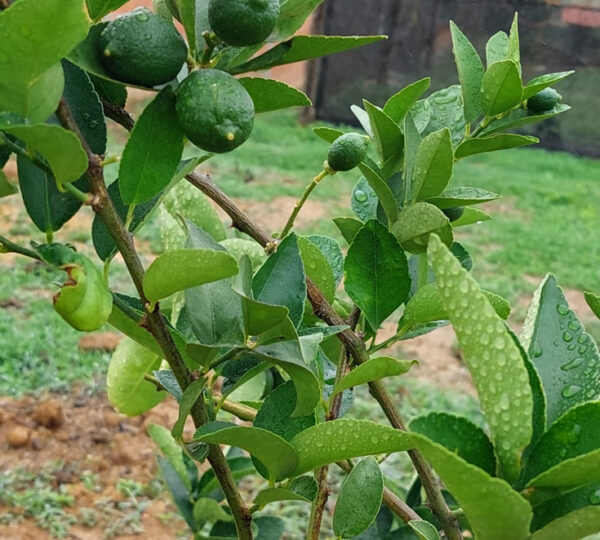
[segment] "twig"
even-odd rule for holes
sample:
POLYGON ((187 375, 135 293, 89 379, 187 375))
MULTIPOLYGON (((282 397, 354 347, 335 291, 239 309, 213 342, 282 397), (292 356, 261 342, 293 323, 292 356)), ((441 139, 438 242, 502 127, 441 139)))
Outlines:
MULTIPOLYGON (((62 125, 77 134, 89 160, 88 174, 95 199, 92 207, 105 224, 124 260, 143 305, 150 305, 143 291, 144 270, 135 248, 131 234, 124 226, 108 194, 104 178, 101 157, 93 153, 80 131, 67 103, 62 99, 56 113, 62 125)), ((238 533, 238 538, 252 540, 251 517, 236 486, 226 459, 218 445, 209 445, 208 459, 213 469, 229 505, 238 533)), ((192 376, 175 344, 157 305, 154 310, 148 312, 149 329, 154 336, 182 389, 186 389, 192 381, 192 376)), ((207 422, 209 418, 203 400, 198 400, 192 409, 192 417, 197 428, 207 422)))
POLYGON ((0 253, 8 253, 10 252, 20 254, 34 259, 39 261, 43 261, 39 254, 34 251, 19 245, 0 235, 0 253))

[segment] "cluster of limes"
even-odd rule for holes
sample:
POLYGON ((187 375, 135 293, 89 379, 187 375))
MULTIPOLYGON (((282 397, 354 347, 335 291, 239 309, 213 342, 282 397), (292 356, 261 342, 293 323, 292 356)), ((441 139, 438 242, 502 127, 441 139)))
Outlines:
MULTIPOLYGON (((153 87, 173 81, 181 70, 188 56, 188 47, 170 19, 156 14, 145 8, 139 8, 110 22, 101 33, 99 41, 101 58, 108 72, 116 79, 126 83, 148 87, 153 87)), ((231 151, 248 139, 253 127, 255 110, 252 99, 242 84, 229 74, 221 70, 205 68, 192 71, 177 88, 176 111, 177 118, 185 134, 191 142, 206 151, 218 153, 231 151)), ((279 0, 211 0, 209 7, 209 20, 212 30, 221 41, 231 46, 248 46, 262 43, 274 29, 279 13, 279 0)))

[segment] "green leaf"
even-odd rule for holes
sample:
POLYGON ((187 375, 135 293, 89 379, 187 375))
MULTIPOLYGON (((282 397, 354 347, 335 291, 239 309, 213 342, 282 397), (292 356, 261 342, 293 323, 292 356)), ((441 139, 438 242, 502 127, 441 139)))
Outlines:
POLYGON ((394 120, 390 117, 380 108, 374 105, 367 100, 363 100, 364 107, 369 117, 371 128, 373 132, 372 137, 374 140, 378 155, 383 163, 403 149, 403 135, 399 127, 394 120))
POLYGON ((483 113, 482 100, 480 90, 485 71, 483 64, 476 50, 473 45, 453 21, 450 21, 450 26, 452 37, 454 55, 462 90, 466 123, 470 124, 477 120, 483 113))
POLYGON ((333 219, 334 223, 348 244, 351 244, 359 231, 362 228, 363 224, 360 220, 354 218, 348 217, 338 217, 333 219))
POLYGON ((429 244, 428 259, 435 273, 438 288, 464 354, 465 362, 470 371, 479 395, 482 409, 486 416, 504 477, 511 481, 516 480, 520 467, 522 452, 532 438, 533 399, 527 370, 520 352, 508 331, 503 320, 499 317, 475 281, 436 236, 432 236, 429 244))
POLYGON ((234 258, 225 252, 201 249, 180 249, 167 252, 156 258, 145 273, 143 285, 145 294, 151 302, 155 302, 176 292, 207 283, 233 276, 238 272, 238 266, 234 258))
POLYGON ((493 478, 483 470, 468 463, 451 451, 421 435, 412 434, 413 441, 425 458, 433 467, 466 515, 469 523, 469 529, 476 538, 488 540, 526 540, 529 536, 529 526, 533 512, 528 502, 506 482, 498 478, 493 478))
POLYGON ((279 244, 276 252, 272 254, 254 276, 252 288, 255 299, 267 304, 286 306, 289 310, 289 316, 296 326, 300 323, 304 310, 304 304, 306 300, 306 293, 305 274, 296 235, 292 233, 279 244))
MULTIPOLYGON (((290 489, 280 488, 267 488, 258 493, 252 504, 254 504, 263 507, 270 503, 282 501, 298 501, 311 502, 313 499, 307 497, 290 489)), ((314 479, 310 478, 313 481, 314 483, 314 479)), ((306 476, 301 478, 307 478, 306 476)), ((315 487, 316 489, 316 482, 315 487)))
POLYGON ((183 458, 182 449, 172 436, 168 429, 160 425, 154 424, 150 424, 147 429, 149 434, 154 442, 168 460, 179 476, 181 480, 188 490, 191 490, 191 482, 183 458))
POLYGON ((418 364, 417 360, 407 361, 384 356, 369 359, 368 361, 358 366, 351 371, 336 384, 333 389, 330 398, 348 389, 373 381, 393 376, 398 376, 407 373, 413 365, 418 364))
POLYGON ((450 129, 454 146, 458 145, 464 138, 466 131, 466 122, 464 113, 462 89, 460 85, 453 85, 433 93, 427 99, 418 101, 411 111, 416 125, 423 136, 445 128, 450 129))
POLYGON ((584 294, 585 299, 588 305, 594 314, 600 319, 600 296, 589 291, 585 291, 584 294))
POLYGON ((600 402, 588 402, 571 409, 551 425, 547 432, 543 434, 532 451, 524 475, 524 481, 529 485, 537 487, 578 487, 587 483, 600 481, 600 434, 597 428, 597 423, 600 419, 600 402))
POLYGON ((321 390, 315 373, 316 367, 314 360, 318 351, 318 346, 322 338, 322 334, 312 334, 314 335, 303 336, 294 340, 282 341, 256 347, 250 352, 251 355, 262 360, 278 366, 288 373, 294 383, 297 397, 292 417, 311 415, 321 398, 321 390))
POLYGON ((128 95, 126 87, 122 84, 110 81, 92 74, 88 73, 88 75, 96 91, 102 100, 108 103, 121 107, 125 107, 128 95))
POLYGON ((86 0, 88 10, 90 17, 94 20, 98 20, 125 4, 129 0, 86 0))
POLYGON ((183 150, 183 134, 175 118, 175 97, 171 89, 167 87, 161 91, 145 109, 137 121, 124 150, 119 170, 119 186, 122 199, 127 204, 138 204, 149 200, 167 186, 175 173, 183 150))
MULTIPOLYGON (((535 532, 530 538, 530 540, 579 540, 595 534, 600 530, 600 507, 596 506, 590 506, 572 512, 550 523, 545 527, 535 532)), ((590 536, 589 540, 594 538, 590 536)))
POLYGON ((455 187, 442 192, 439 196, 431 198, 427 202, 438 207, 438 208, 443 209, 459 206, 466 206, 478 204, 495 200, 500 198, 500 195, 479 188, 467 187, 455 187))
POLYGON ((219 243, 231 254, 239 261, 242 257, 247 256, 250 261, 252 269, 258 269, 266 261, 267 257, 262 247, 253 240, 248 240, 244 238, 230 238, 219 241, 219 243))
POLYGON ((185 423, 194 405, 202 394, 205 384, 205 380, 201 378, 192 382, 183 393, 180 400, 178 419, 173 426, 171 433, 173 438, 180 439, 183 433, 185 423))
POLYGON ((499 31, 489 39, 486 45, 486 59, 488 67, 497 62, 506 60, 508 56, 508 46, 509 38, 505 31, 499 31))
POLYGON ((209 498, 199 498, 194 502, 193 513, 194 519, 198 526, 207 523, 213 523, 219 521, 229 522, 233 521, 232 516, 224 510, 224 509, 216 500, 209 498))
POLYGON ((472 208, 465 208, 463 215, 457 220, 452 223, 453 228, 455 228, 475 224, 480 224, 483 222, 488 221, 492 219, 489 215, 482 211, 478 209, 472 208))
MULTIPOLYGON (((17 161, 20 191, 28 214, 37 228, 43 232, 51 232, 59 230, 63 225, 77 213, 82 204, 69 194, 59 191, 52 175, 39 168, 26 158, 18 156, 17 161)), ((87 178, 83 178, 73 184, 79 189, 85 191, 89 189, 87 178)))
POLYGON ((315 283, 327 301, 331 303, 334 299, 336 286, 335 280, 332 269, 326 257, 321 252, 318 247, 307 238, 299 236, 297 240, 306 275, 310 279, 315 283))
POLYGON ((298 462, 298 455, 292 446, 282 438, 269 431, 260 428, 240 426, 224 422, 208 422, 194 433, 193 440, 215 444, 226 444, 244 449, 265 464, 272 479, 278 481, 293 475, 298 462))
MULTIPOLYGON (((222 279, 185 290, 185 302, 194 334, 200 343, 206 345, 245 345, 246 338, 242 305, 240 295, 233 290, 231 279, 222 279)), ((224 247, 217 243, 211 236, 201 229, 196 227, 190 222, 186 222, 188 229, 188 240, 185 247, 227 253, 224 247)))
POLYGON ((340 489, 333 517, 333 530, 338 537, 349 538, 366 530, 374 521, 380 509, 384 486, 383 477, 377 460, 371 456, 357 463, 346 478, 340 489))
POLYGON ((405 254, 395 238, 378 220, 371 220, 358 232, 351 245, 344 265, 345 277, 345 290, 350 297, 364 313, 372 328, 376 329, 387 317, 407 299, 410 287, 410 277, 408 273, 408 265, 405 254))
POLYGON ((107 393, 110 403, 120 412, 129 416, 136 416, 151 409, 159 403, 167 396, 166 392, 157 390, 154 384, 144 379, 145 375, 158 368, 162 358, 127 338, 123 338, 119 343, 112 356, 108 367, 106 383, 107 387, 107 393))
POLYGON ((439 195, 446 187, 452 175, 454 159, 450 130, 446 128, 430 134, 421 141, 418 148, 415 165, 415 172, 412 189, 413 189, 413 201, 420 201, 439 195))
POLYGON ((334 128, 326 127, 313 127, 313 132, 322 139, 328 143, 332 143, 338 138, 344 134, 344 132, 340 130, 334 128))
POLYGON ((327 236, 319 235, 311 235, 306 238, 316 246, 326 258, 330 267, 332 268, 336 287, 340 282, 343 276, 343 263, 344 261, 343 254, 339 245, 335 239, 327 236))
POLYGON ((73 133, 59 126, 50 124, 14 125, 0 120, 0 131, 13 135, 26 143, 30 151, 40 153, 48 164, 55 178, 58 183, 70 183, 78 179, 88 170, 88 159, 77 136, 73 133))
POLYGON ((571 71, 552 73, 539 76, 529 81, 523 90, 523 100, 526 100, 546 88, 554 85, 568 77, 574 73, 572 69, 571 71))
POLYGON ((157 460, 161 474, 181 515, 192 530, 195 530, 196 526, 193 514, 193 507, 190 498, 190 493, 177 472, 173 467, 168 459, 158 455, 157 460))
MULTIPOLYGON (((241 456, 239 457, 229 457, 227 460, 233 478, 237 480, 256 472, 252 464, 251 459, 245 456, 241 456)), ((201 477, 197 487, 197 493, 201 496, 210 496, 214 494, 216 490, 220 489, 218 481, 212 468, 209 468, 201 477)))
POLYGON ((545 120, 567 111, 572 108, 565 104, 557 104, 551 111, 547 111, 543 113, 530 113, 528 110, 520 108, 512 111, 504 117, 492 121, 481 133, 481 135, 489 135, 497 132, 515 128, 545 120))
MULTIPOLYGON (((283 321, 288 318, 289 311, 287 307, 262 303, 242 295, 241 295, 243 314, 244 312, 244 321, 245 331, 247 335, 258 336, 271 329, 283 321)), ((290 322, 294 328, 293 323, 290 322)))
POLYGON ((386 39, 386 36, 331 36, 299 35, 276 46, 261 55, 227 70, 233 74, 238 74, 253 71, 259 71, 280 65, 316 58, 356 48, 386 39))
POLYGON ((254 77, 245 77, 237 80, 243 85, 250 95, 254 103, 255 112, 259 113, 299 106, 311 106, 312 104, 309 98, 301 91, 282 82, 271 79, 258 78, 254 77))
POLYGON ((569 307, 566 299, 554 276, 549 274, 544 279, 534 295, 523 329, 523 342, 539 373, 547 399, 546 415, 549 425, 572 407, 586 401, 597 399, 600 394, 600 356, 597 347, 592 338, 584 329, 579 319, 569 307))
POLYGON ((0 168, 0 198, 8 196, 17 193, 18 189, 13 185, 9 181, 4 173, 0 168))
POLYGON ((449 220, 440 209, 427 202, 418 202, 407 207, 401 212, 398 221, 392 226, 391 231, 396 237, 404 249, 412 253, 425 253, 431 233, 439 235, 447 246, 451 246, 453 242, 453 237, 452 226, 449 220))
POLYGON ((282 0, 280 12, 276 25, 269 39, 272 42, 278 42, 286 39, 294 35, 302 26, 311 14, 324 0, 282 0))
POLYGON ((377 218, 377 210, 379 202, 377 195, 364 176, 361 176, 355 185, 352 192, 351 199, 351 208, 355 215, 362 221, 368 221, 368 220, 377 218))
POLYGON ((518 12, 515 12, 509 35, 508 41, 507 54, 507 59, 513 61, 517 66, 520 75, 522 71, 520 57, 520 44, 518 24, 518 12))
POLYGON ((81 69, 67 61, 63 59, 62 63, 65 79, 64 98, 69 106, 76 123, 92 152, 101 156, 106 152, 107 132, 102 104, 87 74, 81 69))
POLYGON ((416 432, 441 445, 450 451, 456 454, 467 462, 485 471, 490 475, 495 475, 496 469, 496 460, 493 447, 486 433, 479 427, 466 418, 442 412, 434 412, 412 419, 409 425, 410 430, 416 432))
POLYGON ((466 140, 458 146, 455 152, 456 159, 460 159, 468 156, 486 152, 490 152, 512 148, 516 148, 538 143, 539 139, 532 136, 526 136, 514 134, 501 134, 493 136, 466 140))
POLYGON ((408 522, 409 527, 414 531, 417 536, 419 540, 439 540, 439 535, 437 530, 432 524, 427 521, 421 520, 413 520, 408 522))
POLYGON ((375 423, 370 421, 350 419, 339 419, 318 424, 301 432, 292 439, 291 444, 297 452, 299 459, 295 475, 299 475, 337 461, 357 457, 410 450, 414 445, 408 433, 375 423))
POLYGON ((380 202, 390 223, 396 221, 398 217, 398 209, 396 200, 392 191, 389 186, 377 172, 366 163, 362 163, 358 165, 365 178, 377 196, 378 201, 380 202))
POLYGON ((428 77, 420 80, 407 86, 389 98, 382 110, 397 124, 401 126, 408 112, 425 91, 429 88, 431 79, 428 77))
POLYGON ((62 92, 62 72, 59 62, 76 45, 85 38, 88 31, 89 22, 83 0, 19 0, 19 4, 0 12, 0 62, 2 66, 2 78, 0 82, 0 111, 5 110, 11 111, 27 118, 33 122, 45 121, 56 108, 62 92), (60 32, 57 31, 57 21, 60 25, 60 32))
MULTIPOLYGON (((181 21, 183 25, 189 46, 189 50, 192 51, 192 55, 196 49, 196 40, 197 36, 196 27, 197 5, 196 0, 174 0, 178 11, 181 17, 181 21)), ((205 2, 201 1, 197 4, 205 4, 205 2)))
POLYGON ((485 112, 488 117, 492 117, 503 113, 515 107, 522 101, 523 87, 517 64, 513 61, 509 60, 505 60, 493 64, 488 68, 482 81, 481 89, 483 97, 483 104, 485 112))

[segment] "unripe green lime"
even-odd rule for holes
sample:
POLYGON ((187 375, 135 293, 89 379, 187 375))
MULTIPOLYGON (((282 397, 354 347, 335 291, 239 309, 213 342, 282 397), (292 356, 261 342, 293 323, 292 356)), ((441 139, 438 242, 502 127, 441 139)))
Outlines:
POLYGON ((369 142, 369 138, 358 133, 347 133, 337 138, 330 147, 327 160, 329 167, 335 171, 347 171, 352 169, 361 163, 365 159, 369 142))
POLYGON ((202 69, 190 74, 181 84, 177 92, 176 107, 177 118, 185 134, 190 141, 205 151, 219 153, 229 152, 247 140, 251 133, 254 121, 254 105, 252 99, 246 90, 234 77, 220 70, 202 69))
POLYGON ((457 207, 453 207, 442 209, 442 211, 448 218, 450 222, 454 222, 458 220, 464 213, 465 209, 462 205, 457 207))
POLYGON ((280 11, 280 0, 210 0, 208 13, 210 26, 218 37, 226 43, 233 46, 248 46, 257 44, 262 42, 270 35, 274 28, 280 11))
POLYGON ((550 87, 549 87, 542 90, 527 100, 527 107, 529 111, 536 113, 542 113, 551 110, 562 100, 562 96, 557 91, 550 87))
POLYGON ((138 8, 120 17, 109 23, 101 33, 99 41, 102 60, 106 68, 116 79, 128 83, 150 87, 166 83, 174 79, 181 69, 187 57, 187 45, 170 20, 155 14, 145 8, 138 8))

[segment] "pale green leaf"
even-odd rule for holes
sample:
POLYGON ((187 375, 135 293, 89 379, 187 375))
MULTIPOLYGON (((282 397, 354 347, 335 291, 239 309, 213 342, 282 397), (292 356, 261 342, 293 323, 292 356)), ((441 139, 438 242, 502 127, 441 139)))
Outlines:
POLYGON ((198 400, 202 394, 205 384, 205 380, 201 378, 194 381, 186 388, 181 397, 179 408, 178 418, 172 428, 171 434, 176 440, 182 437, 185 423, 194 405, 198 400))
POLYGON ((384 162, 403 149, 403 135, 398 125, 380 108, 374 105, 367 100, 363 100, 364 107, 369 117, 371 127, 376 148, 381 161, 384 162))
POLYGON ((401 126, 408 112, 414 105, 421 96, 429 87, 431 80, 428 76, 407 86, 389 98, 382 110, 399 125, 401 126))
POLYGON ((523 89, 521 77, 516 63, 511 60, 506 60, 497 62, 488 67, 481 84, 482 99, 485 112, 488 117, 492 117, 508 111, 516 106, 522 101, 523 89))
POLYGON ((377 196, 378 200, 382 206, 390 223, 396 221, 398 217, 398 208, 396 200, 392 191, 389 186, 378 173, 365 162, 359 164, 359 168, 367 181, 377 196))
POLYGON ((439 535, 437 530, 432 524, 427 521, 421 520, 413 520, 408 522, 409 527, 414 531, 417 536, 419 540, 439 540, 439 535))
POLYGON ((576 72, 572 71, 552 73, 539 76, 529 81, 523 91, 523 101, 528 99, 542 90, 555 84, 563 80, 576 72))
POLYGON ((150 424, 147 429, 153 441, 168 460, 188 489, 191 489, 191 482, 183 458, 182 449, 172 436, 168 429, 160 425, 154 424, 150 424))
POLYGON ((430 198, 427 202, 438 207, 438 208, 443 209, 459 206, 466 206, 478 204, 495 200, 502 196, 480 188, 466 187, 461 187, 449 188, 436 197, 430 198))
POLYGON ((255 112, 259 113, 299 106, 311 106, 312 104, 309 98, 301 91, 291 86, 277 80, 254 77, 245 77, 237 80, 243 85, 250 95, 254 104, 255 112))
POLYGON ((281 7, 279 16, 275 27, 269 39, 272 42, 278 42, 286 39, 295 34, 305 22, 313 11, 324 1, 322 0, 281 0, 281 7))
POLYGON ((514 134, 501 134, 492 136, 480 138, 468 139, 459 145, 455 151, 455 155, 456 159, 460 159, 472 155, 476 154, 526 146, 539 143, 539 139, 532 136, 526 136, 514 134))
POLYGON ((195 501, 193 511, 194 519, 197 525, 208 523, 213 523, 218 521, 225 522, 229 522, 233 521, 231 514, 227 513, 221 505, 215 500, 211 498, 200 498, 195 501))
POLYGON ((474 208, 469 207, 464 209, 464 211, 461 217, 452 223, 453 228, 455 228, 475 224, 480 224, 483 222, 488 221, 492 219, 490 215, 481 210, 474 208))
POLYGON ((446 128, 430 134, 421 141, 418 148, 415 164, 413 184, 413 201, 420 201, 437 196, 445 189, 452 175, 454 159, 450 130, 446 128))
POLYGON ((313 132, 322 139, 328 143, 332 143, 338 138, 344 134, 344 132, 334 128, 326 127, 313 127, 313 132))
POLYGON ((426 251, 429 238, 432 233, 439 235, 447 246, 451 246, 453 242, 453 237, 452 226, 449 220, 440 209, 427 202, 418 202, 407 207, 401 212, 398 221, 392 226, 391 231, 406 250, 412 253, 423 253, 426 251))
POLYGON ((14 194, 18 192, 17 188, 9 182, 4 172, 0 168, 0 198, 8 196, 14 194))
POLYGON ((552 110, 541 113, 531 113, 527 110, 522 108, 518 108, 512 111, 506 116, 494 120, 482 131, 480 135, 490 135, 499 131, 503 131, 542 121, 553 117, 563 113, 571 109, 570 105, 562 104, 557 104, 552 110))
POLYGON ((90 17, 94 20, 98 20, 100 19, 109 13, 117 9, 126 3, 129 0, 86 0, 88 10, 90 17))
POLYGON ((584 294, 585 299, 588 305, 594 314, 600 319, 600 296, 587 290, 584 294))
POLYGON ((508 41, 507 52, 507 59, 513 61, 517 66, 519 74, 521 74, 522 68, 521 69, 520 48, 520 44, 518 22, 518 12, 515 12, 509 35, 508 41))
POLYGON ((499 31, 489 39, 486 45, 486 59, 488 67, 494 63, 507 59, 508 51, 508 46, 509 38, 505 31, 499 31))
POLYGON ((363 224, 360 220, 354 218, 348 217, 338 217, 333 219, 334 223, 348 244, 351 244, 359 231, 362 228, 363 224))
POLYGON ((576 510, 558 519, 551 522, 543 528, 537 531, 531 536, 529 540, 580 540, 584 537, 588 540, 593 540, 593 538, 587 538, 600 530, 600 506, 590 506, 576 510))

